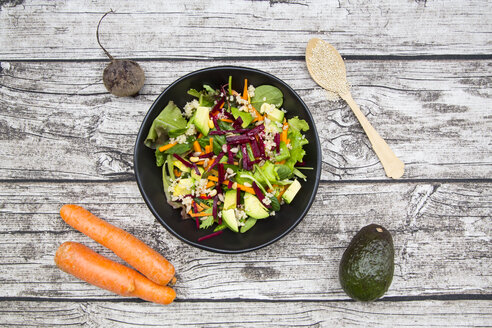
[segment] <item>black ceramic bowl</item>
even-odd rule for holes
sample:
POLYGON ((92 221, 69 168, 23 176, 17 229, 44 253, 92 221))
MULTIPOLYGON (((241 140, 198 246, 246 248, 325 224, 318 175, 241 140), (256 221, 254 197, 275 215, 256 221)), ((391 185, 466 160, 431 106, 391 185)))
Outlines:
POLYGON ((137 184, 144 199, 149 208, 161 224, 170 232, 183 241, 196 247, 210 251, 224 253, 238 253, 250 251, 266 246, 280 239, 292 230, 303 218, 307 213, 315 197, 319 182, 321 167, 321 155, 319 139, 313 119, 307 107, 294 90, 281 80, 270 74, 255 69, 229 66, 223 66, 204 69, 193 72, 182 77, 173 83, 162 92, 152 105, 144 119, 138 134, 134 151, 134 168, 137 184), (290 205, 285 204, 276 215, 262 220, 258 220, 255 226, 245 233, 235 233, 227 229, 220 235, 198 242, 198 238, 211 233, 214 229, 198 230, 194 220, 181 220, 180 212, 167 204, 163 189, 161 170, 155 163, 154 151, 145 146, 144 142, 153 121, 171 99, 182 109, 186 103, 194 98, 186 93, 191 88, 201 90, 204 83, 216 88, 227 83, 229 76, 232 76, 233 86, 236 82, 238 90, 246 77, 249 84, 256 86, 267 84, 275 86, 283 92, 284 100, 282 107, 287 111, 286 118, 296 116, 309 122, 310 130, 305 134, 310 143, 304 146, 307 154, 304 158, 306 165, 315 169, 302 171, 307 175, 307 182, 301 180, 302 188, 290 205))

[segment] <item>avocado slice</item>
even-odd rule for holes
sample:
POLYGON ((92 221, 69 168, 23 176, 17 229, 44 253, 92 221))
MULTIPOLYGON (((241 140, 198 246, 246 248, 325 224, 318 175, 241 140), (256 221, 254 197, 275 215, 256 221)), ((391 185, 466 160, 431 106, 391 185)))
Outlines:
POLYGON ((353 238, 344 253, 341 260, 339 268, 339 277, 341 285, 347 295, 356 300, 369 302, 380 298, 388 289, 392 281, 394 270, 394 250, 392 237, 388 230, 379 225, 372 224, 362 228, 353 238))
POLYGON ((208 107, 199 106, 196 110, 194 119, 193 119, 195 127, 205 136, 209 135, 208 134, 210 129, 209 124, 209 114, 210 108, 208 107))
POLYGON ((178 160, 174 160, 173 163, 173 165, 183 172, 185 172, 190 173, 191 169, 183 164, 182 162, 178 160))
POLYGON ((301 188, 301 184, 297 181, 299 180, 294 180, 294 181, 287 189, 282 196, 286 203, 290 204, 300 189, 301 188))
POLYGON ((186 179, 181 179, 174 188, 173 196, 177 196, 190 194, 192 189, 193 189, 194 183, 194 179, 190 178, 184 178, 186 179))
POLYGON ((240 227, 240 233, 244 233, 246 232, 254 226, 257 220, 257 219, 250 217, 245 221, 245 223, 244 225, 240 227))
POLYGON ((238 223, 237 222, 234 209, 231 209, 227 210, 222 210, 222 218, 224 222, 232 231, 237 232, 239 231, 238 223))
POLYGON ((284 118, 284 112, 277 108, 272 108, 268 114, 267 115, 268 118, 273 121, 282 122, 284 118))
POLYGON ((198 167, 198 169, 200 173, 200 175, 199 175, 194 171, 196 170, 190 170, 192 169, 188 168, 191 172, 191 177, 196 180, 200 180, 203 173, 204 173, 204 169, 202 167, 198 167))
POLYGON ((266 209, 259 199, 254 195, 249 193, 245 193, 244 199, 245 209, 246 214, 251 217, 257 219, 261 219, 266 218, 270 215, 266 209))
POLYGON ((237 204, 237 191, 235 190, 229 190, 225 193, 224 200, 224 209, 227 210, 236 208, 237 204))

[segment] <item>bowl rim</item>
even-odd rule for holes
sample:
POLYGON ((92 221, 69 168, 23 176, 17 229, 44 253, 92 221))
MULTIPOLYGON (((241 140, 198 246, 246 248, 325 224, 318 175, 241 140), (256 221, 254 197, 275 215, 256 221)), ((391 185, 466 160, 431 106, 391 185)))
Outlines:
POLYGON ((180 240, 190 245, 210 252, 226 254, 237 254, 249 252, 271 245, 285 236, 293 230, 304 218, 310 209, 315 199, 318 189, 320 180, 321 172, 322 155, 320 142, 314 119, 308 107, 294 89, 281 79, 267 72, 258 69, 246 67, 229 65, 209 67, 193 71, 182 76, 170 84, 162 91, 149 108, 145 116, 142 120, 136 139, 133 152, 134 174, 139 191, 147 206, 160 224, 169 232, 180 240), (223 249, 202 244, 197 241, 187 239, 172 229, 160 216, 158 212, 143 189, 141 178, 138 174, 139 161, 137 158, 137 149, 142 146, 138 142, 147 135, 147 131, 143 131, 144 124, 149 118, 159 100, 171 89, 180 82, 192 76, 205 72, 212 72, 219 70, 230 70, 252 72, 262 74, 277 82, 290 91, 303 107, 312 123, 312 127, 315 138, 316 150, 318 157, 313 191, 306 205, 298 217, 292 225, 283 232, 268 241, 258 245, 242 249, 234 250, 223 249))

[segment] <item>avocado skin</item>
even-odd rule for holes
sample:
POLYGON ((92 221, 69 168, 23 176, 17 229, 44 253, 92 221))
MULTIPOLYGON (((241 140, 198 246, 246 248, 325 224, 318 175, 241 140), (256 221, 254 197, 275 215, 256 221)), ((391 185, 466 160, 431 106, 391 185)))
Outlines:
POLYGON ((373 224, 364 227, 354 236, 342 257, 339 268, 339 277, 342 288, 348 295, 355 300, 367 302, 376 300, 382 296, 388 289, 392 281, 394 270, 394 250, 392 237, 388 230, 381 226, 373 224))

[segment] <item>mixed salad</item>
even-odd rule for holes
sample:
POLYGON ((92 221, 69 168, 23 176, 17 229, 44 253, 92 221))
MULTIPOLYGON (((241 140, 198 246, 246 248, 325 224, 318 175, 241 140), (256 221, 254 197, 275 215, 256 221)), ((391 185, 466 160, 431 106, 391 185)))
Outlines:
POLYGON ((148 147, 155 149, 156 163, 162 170, 164 190, 168 203, 175 208, 181 208, 182 218, 194 218, 198 229, 214 229, 213 233, 201 238, 205 239, 219 234, 227 228, 235 232, 245 233, 259 220, 274 216, 283 203, 291 203, 301 187, 299 179, 306 180, 303 169, 312 169, 305 166, 303 160, 305 153, 303 146, 309 142, 302 133, 310 128, 306 121, 297 117, 287 118, 283 107, 283 94, 278 88, 268 85, 252 86, 245 79, 242 94, 232 88, 232 77, 227 83, 216 90, 206 84, 201 91, 190 89, 187 93, 195 98, 184 106, 183 112, 171 100, 153 122, 145 142, 148 147))

